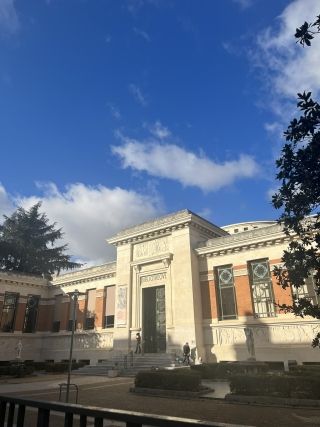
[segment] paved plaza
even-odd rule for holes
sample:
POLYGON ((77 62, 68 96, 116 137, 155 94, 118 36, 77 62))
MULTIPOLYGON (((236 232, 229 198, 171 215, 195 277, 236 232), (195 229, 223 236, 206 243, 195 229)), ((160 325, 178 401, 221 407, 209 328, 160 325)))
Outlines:
MULTIPOLYGON (((151 397, 134 394, 129 392, 129 388, 133 385, 133 379, 121 377, 111 379, 102 377, 84 376, 74 376, 71 380, 79 386, 79 404, 147 413, 189 418, 248 426, 279 426, 283 427, 288 426, 298 427, 305 426, 320 426, 320 409, 277 407, 226 403, 222 400, 217 400, 200 398, 194 399, 182 399, 158 397, 151 397)), ((66 380, 66 375, 45 375, 38 377, 33 377, 29 379, 11 379, 7 381, 0 381, 0 395, 8 394, 36 400, 45 400, 58 401, 58 385, 66 380)), ((71 394, 71 401, 75 396, 71 394)), ((56 421, 55 425, 61 424, 56 421)))

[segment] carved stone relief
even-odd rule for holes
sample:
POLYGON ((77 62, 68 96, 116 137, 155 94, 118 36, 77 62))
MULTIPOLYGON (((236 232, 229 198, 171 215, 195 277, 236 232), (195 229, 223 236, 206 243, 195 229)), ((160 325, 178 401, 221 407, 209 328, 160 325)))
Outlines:
POLYGON ((134 245, 133 252, 133 258, 134 260, 144 258, 148 258, 168 252, 169 248, 168 241, 168 237, 163 237, 157 239, 139 243, 134 245))
POLYGON ((116 309, 116 324, 119 325, 126 325, 127 321, 127 287, 123 286, 118 288, 117 300, 116 309))
MULTIPOLYGON (((252 331, 252 337, 257 345, 284 344, 305 344, 310 343, 314 337, 320 330, 320 326, 307 324, 305 325, 283 325, 261 326, 253 326, 250 328, 252 331)), ((217 341, 219 345, 229 345, 246 344, 246 336, 244 330, 247 326, 243 324, 243 328, 239 327, 235 328, 226 328, 222 327, 215 328, 217 333, 217 341)))

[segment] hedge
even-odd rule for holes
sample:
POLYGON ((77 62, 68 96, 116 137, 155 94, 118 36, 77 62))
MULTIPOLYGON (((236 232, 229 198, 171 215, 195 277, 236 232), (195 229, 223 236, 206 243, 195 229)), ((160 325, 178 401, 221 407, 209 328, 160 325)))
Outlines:
POLYGON ((193 372, 188 369, 178 369, 173 371, 166 370, 152 371, 148 371, 138 372, 135 378, 135 386, 137 387, 159 389, 177 390, 190 391, 200 391, 201 377, 197 372, 193 372))
POLYGON ((299 398, 320 399, 320 377, 304 376, 278 375, 237 375, 230 378, 230 389, 233 394, 264 396, 270 396, 290 398, 299 398))
MULTIPOLYGON (((46 372, 57 373, 64 372, 68 371, 69 363, 67 362, 60 362, 56 363, 46 363, 44 364, 44 368, 46 372)), ((82 363, 73 362, 72 365, 72 370, 75 370, 85 365, 82 363)))
POLYGON ((318 365, 298 365, 290 368, 290 371, 286 374, 290 375, 299 376, 309 376, 307 375, 316 376, 320 376, 320 366, 318 365))
POLYGON ((18 364, 13 363, 13 364, 6 366, 0 366, 0 376, 5 376, 24 377, 22 376, 33 374, 34 370, 33 366, 22 364, 24 363, 18 364))
MULTIPOLYGON (((199 373, 203 379, 221 379, 228 378, 233 375, 242 374, 247 374, 248 366, 237 362, 223 363, 213 363, 197 365, 192 365, 191 369, 199 373)), ((256 364, 252 361, 251 367, 256 369, 260 373, 264 373, 269 369, 267 364, 256 364)))

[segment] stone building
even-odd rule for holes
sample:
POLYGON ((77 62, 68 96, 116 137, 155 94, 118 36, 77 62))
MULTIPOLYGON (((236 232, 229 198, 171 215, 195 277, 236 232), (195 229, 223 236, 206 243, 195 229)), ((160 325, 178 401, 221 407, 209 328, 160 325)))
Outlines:
MULTIPOLYGON (((68 359, 74 303, 69 294, 77 289, 81 292, 76 308, 74 357, 78 360, 88 360, 92 363, 134 349, 136 332, 142 333, 144 353, 181 353, 182 345, 188 340, 194 356, 206 361, 230 361, 254 358, 258 360, 284 362, 295 359, 298 363, 320 362, 319 350, 311 348, 312 337, 320 331, 319 322, 311 318, 297 318, 290 314, 280 313, 276 304, 290 303, 293 297, 291 289, 284 290, 277 285, 272 273, 274 266, 279 265, 283 251, 289 242, 279 225, 272 221, 251 222, 232 225, 220 228, 188 210, 183 210, 122 231, 107 241, 117 249, 117 261, 57 276, 51 283, 41 278, 0 272, 0 360, 15 359, 17 344, 20 340, 23 346, 22 359, 59 361, 68 359)), ((300 293, 316 301, 316 296, 310 279, 300 293)))

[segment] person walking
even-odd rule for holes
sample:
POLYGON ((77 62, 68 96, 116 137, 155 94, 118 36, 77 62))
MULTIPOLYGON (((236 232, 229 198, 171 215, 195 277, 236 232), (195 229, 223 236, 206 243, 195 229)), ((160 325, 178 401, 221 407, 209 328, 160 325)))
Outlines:
POLYGON ((187 341, 183 347, 183 357, 184 355, 183 363, 187 363, 187 365, 190 365, 190 347, 187 341))
POLYGON ((141 353, 141 336, 139 332, 137 333, 136 334, 136 347, 135 354, 139 353, 140 355, 141 353))

